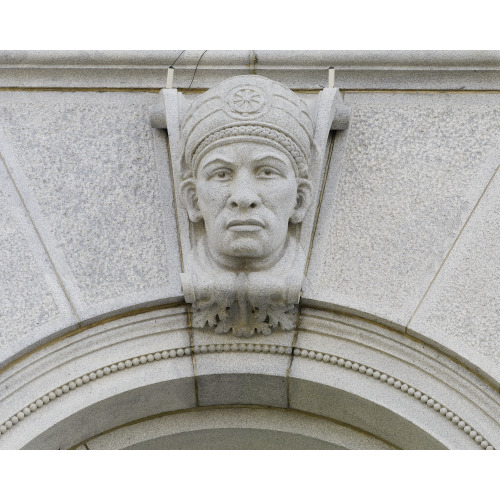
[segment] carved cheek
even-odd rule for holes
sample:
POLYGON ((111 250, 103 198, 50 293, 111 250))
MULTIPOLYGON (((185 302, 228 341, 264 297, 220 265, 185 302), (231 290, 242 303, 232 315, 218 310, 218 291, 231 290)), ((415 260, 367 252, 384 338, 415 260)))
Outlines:
POLYGON ((288 213, 292 211, 296 204, 297 190, 296 184, 294 181, 286 180, 282 180, 270 187, 269 194, 267 197, 274 208, 275 211, 284 212, 288 213))
POLYGON ((211 183, 203 193, 203 199, 206 210, 211 212, 212 216, 217 217, 223 210, 226 205, 229 195, 229 191, 227 183, 211 183))

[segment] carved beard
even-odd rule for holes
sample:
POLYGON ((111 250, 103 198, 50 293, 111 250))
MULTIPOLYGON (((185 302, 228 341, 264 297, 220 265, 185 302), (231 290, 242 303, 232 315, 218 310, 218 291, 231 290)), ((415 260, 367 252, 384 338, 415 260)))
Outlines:
POLYGON ((182 287, 187 302, 192 303, 192 325, 197 328, 214 327, 216 333, 225 334, 231 333, 239 337, 248 337, 258 334, 270 335, 275 329, 292 330, 296 323, 296 304, 298 303, 305 265, 305 254, 300 244, 292 237, 287 240, 283 256, 271 269, 251 272, 232 272, 217 265, 208 252, 206 238, 202 238, 187 258, 187 272, 181 275, 182 287))

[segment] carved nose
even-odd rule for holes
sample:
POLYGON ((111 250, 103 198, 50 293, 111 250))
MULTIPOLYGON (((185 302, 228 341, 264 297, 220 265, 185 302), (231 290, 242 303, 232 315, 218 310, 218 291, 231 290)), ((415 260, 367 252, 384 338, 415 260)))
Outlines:
POLYGON ((256 208, 260 205, 260 201, 259 197, 249 182, 246 182, 242 180, 236 185, 234 190, 228 201, 231 208, 256 208))
POLYGON ((255 208, 259 205, 256 201, 252 201, 250 198, 246 197, 240 197, 236 200, 233 196, 230 202, 231 209, 232 208, 255 208))

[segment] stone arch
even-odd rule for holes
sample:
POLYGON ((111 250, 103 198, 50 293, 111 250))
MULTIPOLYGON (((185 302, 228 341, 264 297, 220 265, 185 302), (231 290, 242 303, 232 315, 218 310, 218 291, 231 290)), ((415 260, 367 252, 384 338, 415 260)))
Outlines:
POLYGON ((498 404, 494 388, 468 369, 427 344, 375 323, 350 315, 303 307, 295 334, 253 338, 251 342, 191 329, 186 306, 171 306, 154 309, 100 322, 64 336, 39 348, 0 373, 0 381, 5 389, 0 406, 2 429, 0 448, 70 448, 88 440, 96 443, 97 436, 105 432, 107 443, 119 443, 117 428, 126 428, 136 446, 148 442, 137 436, 149 432, 160 421, 174 429, 183 419, 175 416, 183 411, 191 423, 185 430, 159 432, 148 441, 178 446, 184 441, 192 446, 197 435, 200 446, 209 446, 222 429, 237 429, 238 414, 253 422, 233 432, 235 442, 243 447, 247 438, 249 448, 257 428, 286 447, 297 436, 297 446, 338 447, 381 447, 439 449, 447 448, 474 449, 498 447, 498 404), (309 434, 302 432, 311 421, 309 434), (330 438, 325 438, 326 429, 330 429, 330 438))

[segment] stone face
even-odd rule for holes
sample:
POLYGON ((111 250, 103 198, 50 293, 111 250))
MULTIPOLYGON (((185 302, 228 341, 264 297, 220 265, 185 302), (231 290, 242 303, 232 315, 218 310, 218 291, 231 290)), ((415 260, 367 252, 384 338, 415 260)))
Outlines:
MULTIPOLYGON (((181 133, 180 144, 173 148, 178 152, 173 162, 180 187, 180 194, 191 223, 189 228, 181 228, 182 237, 192 243, 185 259, 185 270, 181 278, 185 300, 192 305, 193 326, 202 328, 207 324, 223 335, 229 332, 238 337, 250 337, 256 334, 270 335, 276 329, 291 330, 295 327, 296 305, 299 300, 306 259, 300 240, 300 228, 314 197, 311 171, 318 171, 314 125, 307 104, 297 95, 277 82, 253 75, 227 79, 195 99, 180 118, 181 133)), ((167 116, 166 122, 170 131, 178 126, 167 116)), ((161 94, 168 100, 172 92, 161 94)), ((175 141, 174 133, 170 133, 171 140, 175 141)), ((165 113, 172 114, 172 108, 165 113)))
POLYGON ((237 337, 251 337, 257 334, 270 335, 273 331, 294 329, 306 261, 305 249, 309 244, 325 166, 331 129, 346 129, 349 121, 349 110, 344 104, 339 88, 329 88, 322 91, 313 100, 304 98, 278 82, 255 75, 247 75, 227 79, 191 100, 175 89, 163 89, 151 114, 151 126, 168 130, 176 190, 182 202, 178 207, 178 224, 184 258, 181 280, 185 300, 192 305, 192 325, 197 328, 212 327, 220 334, 230 333, 237 337))
POLYGON ((0 53, 0 307, 0 449, 217 448, 401 448, 500 449, 500 249, 498 243, 500 220, 500 52, 357 51, 353 52, 185 51, 146 52, 0 53), (278 151, 294 182, 309 181, 313 198, 303 220, 294 216, 298 185, 284 193, 272 187, 263 198, 255 187, 269 165, 256 164, 255 152, 278 151), (279 97, 299 104, 300 116, 310 114, 318 154, 298 162, 297 150, 309 148, 310 133, 280 106, 273 110, 254 84, 269 77, 280 87, 279 97), (227 238, 228 222, 240 233, 257 233, 259 224, 248 213, 258 205, 286 210, 269 231, 269 248, 247 245, 253 236, 227 238), (207 115, 222 120, 197 130, 195 101, 209 98, 213 89, 235 75, 243 87, 228 87, 207 115), (227 192, 226 180, 212 188, 195 174, 224 158, 230 159, 216 174, 235 183, 227 192), (280 301, 293 307, 289 328, 277 327, 267 310, 280 301), (243 210, 219 228, 216 219, 230 199, 243 210), (211 300, 218 303, 211 321, 197 321, 194 312, 211 300), (173 86, 191 90, 163 89, 169 65, 178 57, 173 86), (335 83, 346 91, 326 87, 330 66, 335 66, 335 83), (297 246, 288 252, 290 240, 304 250, 297 264, 297 246), (321 170, 332 152, 327 178, 321 170), (262 125, 267 111, 276 119, 262 125), (304 165, 319 165, 304 176, 304 165))
POLYGON ((457 242, 417 312, 409 325, 409 329, 432 338, 449 348, 499 380, 500 376, 500 255, 499 237, 500 233, 500 175, 497 171, 457 242))
POLYGON ((5 141, 10 149, 7 162, 16 164, 13 172, 22 194, 81 319, 139 303, 178 297, 180 293, 178 248, 175 219, 166 154, 165 137, 149 127, 148 109, 155 96, 151 94, 127 93, 4 93, 0 96, 1 120, 5 141))
POLYGON ((37 236, 5 169, 4 164, 0 162, 0 323, 0 366, 22 352, 45 334, 62 329, 76 323, 76 319, 65 296, 47 256, 37 236))
POLYGON ((497 148, 500 137, 500 101, 496 95, 432 94, 347 93, 345 100, 353 109, 348 131, 337 134, 336 146, 345 155, 333 159, 322 205, 303 296, 314 304, 328 303, 344 309, 358 311, 402 328, 406 325, 496 167, 500 158, 497 148))

